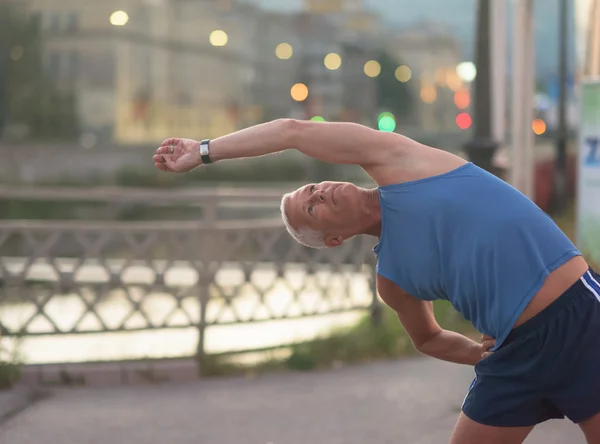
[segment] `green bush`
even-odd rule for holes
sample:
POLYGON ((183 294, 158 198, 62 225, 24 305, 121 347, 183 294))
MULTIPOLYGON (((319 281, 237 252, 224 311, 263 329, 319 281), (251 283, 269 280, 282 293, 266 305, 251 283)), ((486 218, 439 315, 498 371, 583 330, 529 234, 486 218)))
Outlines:
MULTIPOLYGON (((337 363, 349 364, 382 359, 396 358, 416 353, 411 341, 407 333, 393 310, 386 306, 382 306, 383 316, 379 325, 374 325, 369 314, 364 316, 355 326, 335 330, 328 336, 309 342, 295 345, 287 362, 287 367, 294 370, 311 370, 317 368, 331 367, 337 363)), ((443 328, 470 335, 474 333, 473 327, 458 315, 449 303, 445 301, 435 301, 434 306, 437 320, 443 328)))

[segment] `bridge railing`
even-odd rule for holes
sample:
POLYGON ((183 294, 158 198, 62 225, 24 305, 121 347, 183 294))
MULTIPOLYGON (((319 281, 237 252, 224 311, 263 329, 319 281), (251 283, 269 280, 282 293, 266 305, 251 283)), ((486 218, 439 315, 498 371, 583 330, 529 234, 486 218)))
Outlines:
MULTIPOLYGON (((368 238, 358 237, 335 249, 312 250, 301 246, 288 235, 280 218, 241 220, 217 220, 209 210, 205 219, 198 221, 125 222, 0 220, 0 331, 3 336, 22 337, 91 334, 189 328, 198 330, 197 356, 204 357, 206 332, 217 326, 246 324, 285 319, 295 319, 358 310, 369 310, 376 315, 379 308, 374 286, 372 242, 368 238)), ((215 207, 232 198, 208 193, 197 201, 215 207)), ((144 199, 156 198, 156 192, 139 194, 144 199)), ((270 201, 264 196, 254 199, 264 202, 270 201)), ((185 199, 176 192, 173 199, 185 199)), ((243 195, 244 203, 253 200, 243 195)), ((72 197, 81 197, 72 189, 72 197)), ((87 199, 95 194, 86 192, 87 199)))

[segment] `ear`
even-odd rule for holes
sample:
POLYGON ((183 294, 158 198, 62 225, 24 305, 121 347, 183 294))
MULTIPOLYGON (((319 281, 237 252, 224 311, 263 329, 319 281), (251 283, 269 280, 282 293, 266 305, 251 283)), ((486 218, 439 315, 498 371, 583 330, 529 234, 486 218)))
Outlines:
POLYGON ((325 245, 330 248, 339 246, 340 245, 344 242, 344 238, 341 236, 329 236, 325 238, 325 245))

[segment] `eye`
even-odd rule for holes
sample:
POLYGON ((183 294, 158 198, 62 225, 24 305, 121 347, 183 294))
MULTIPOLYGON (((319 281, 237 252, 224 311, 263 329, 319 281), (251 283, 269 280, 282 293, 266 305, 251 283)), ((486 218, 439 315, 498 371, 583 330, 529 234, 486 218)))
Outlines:
POLYGON ((316 187, 317 186, 313 185, 310 187, 310 192, 311 194, 315 191, 316 187))
POLYGON ((314 208, 312 204, 311 205, 310 204, 308 208, 308 212, 312 217, 313 213, 313 210, 314 208))

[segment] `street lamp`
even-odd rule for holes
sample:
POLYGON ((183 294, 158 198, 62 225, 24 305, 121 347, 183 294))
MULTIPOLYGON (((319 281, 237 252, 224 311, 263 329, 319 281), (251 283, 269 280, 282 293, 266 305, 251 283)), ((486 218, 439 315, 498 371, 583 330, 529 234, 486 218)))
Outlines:
POLYGON ((119 10, 114 12, 113 12, 110 17, 110 21, 111 25, 116 26, 123 26, 127 24, 129 20, 129 16, 128 15, 125 11, 119 10))
POLYGON ((492 129, 492 103, 491 60, 490 51, 491 47, 490 26, 491 0, 478 0, 477 20, 475 70, 469 65, 459 65, 464 74, 474 77, 474 108, 473 112, 474 124, 473 139, 466 143, 465 150, 470 160, 475 164, 492 173, 493 167, 492 163, 494 154, 498 146, 498 142, 494 140, 492 129))

